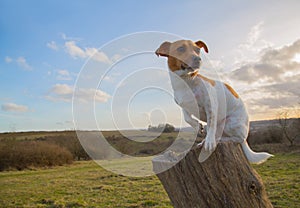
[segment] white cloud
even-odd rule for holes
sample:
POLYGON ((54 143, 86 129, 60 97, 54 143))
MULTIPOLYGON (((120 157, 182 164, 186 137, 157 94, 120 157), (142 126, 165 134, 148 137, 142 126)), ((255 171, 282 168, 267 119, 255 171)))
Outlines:
POLYGON ((56 51, 59 49, 59 48, 55 41, 50 41, 52 42, 49 42, 46 44, 48 48, 52 49, 56 51))
POLYGON ((111 61, 112 59, 112 63, 113 61, 114 63, 118 61, 122 58, 122 55, 118 54, 114 54, 116 55, 112 56, 111 61))
POLYGON ((105 53, 96 49, 97 48, 86 48, 85 51, 87 57, 92 57, 93 60, 101 62, 108 63, 110 64, 111 62, 105 53))
POLYGON ((45 98, 52 101, 59 101, 70 102, 72 100, 73 92, 73 87, 69 85, 65 84, 55 84, 50 90, 48 94, 45 98))
POLYGON ((29 108, 27 106, 15 104, 16 103, 4 103, 6 104, 2 104, 1 108, 3 111, 10 112, 28 112, 29 110, 29 108))
POLYGON ((241 64, 238 68, 229 75, 236 85, 245 86, 245 91, 241 94, 245 101, 248 105, 250 114, 260 114, 262 117, 264 113, 275 111, 283 107, 291 107, 299 103, 300 69, 300 62, 295 61, 295 57, 300 53, 300 39, 289 45, 287 45, 280 48, 270 48, 260 55, 257 61, 253 61, 241 64))
POLYGON ((107 81, 111 83, 114 83, 116 79, 122 75, 121 73, 112 73, 108 75, 106 75, 101 77, 101 80, 103 80, 107 81))
POLYGON ((67 71, 69 70, 58 70, 58 74, 64 76, 68 76, 71 74, 67 71))
POLYGON ((249 83, 249 84, 257 82, 262 81, 266 84, 266 80, 269 83, 276 82, 287 81, 285 75, 289 73, 292 74, 296 74, 300 69, 300 63, 294 61, 294 57, 300 52, 300 39, 291 44, 278 49, 271 48, 265 51, 260 57, 258 61, 244 63, 240 67, 233 71, 231 77, 239 81, 249 83))
POLYGON ((100 90, 90 89, 86 89, 80 88, 76 90, 75 94, 76 98, 77 98, 81 101, 90 101, 94 100, 101 103, 103 102, 107 102, 108 100, 111 96, 104 92, 100 90))
POLYGON ((62 33, 60 34, 62 39, 65 40, 79 41, 83 39, 82 38, 76 37, 70 37, 65 34, 66 33, 62 33))
POLYGON ((239 48, 244 49, 250 50, 254 50, 255 48, 254 46, 257 41, 258 41, 262 32, 262 28, 264 23, 263 22, 259 22, 251 28, 249 33, 248 34, 246 42, 239 45, 239 48))
POLYGON ((235 64, 239 64, 246 61, 251 60, 256 59, 260 52, 272 46, 273 44, 269 42, 262 38, 262 34, 264 30, 264 22, 262 21, 260 22, 259 22, 251 28, 248 34, 246 39, 244 43, 239 44, 237 50, 236 48, 236 53, 234 57, 235 61, 234 62, 235 64))
POLYGON ((86 102, 95 100, 97 102, 107 102, 108 100, 111 96, 103 91, 90 88, 76 88, 75 93, 73 87, 74 86, 72 86, 65 84, 56 84, 50 89, 49 94, 45 97, 49 100, 54 101, 61 101, 68 102, 72 101, 73 93, 75 94, 75 98, 82 102, 86 102))
POLYGON ((65 33, 61 33, 61 35, 62 39, 66 40, 67 38, 66 34, 65 33))
POLYGON ((72 80, 72 77, 68 70, 58 70, 57 73, 58 74, 56 78, 59 80, 72 80))
POLYGON ((13 60, 11 57, 7 56, 5 58, 5 62, 7 63, 11 63, 13 60))
POLYGON ((16 61, 20 67, 21 67, 25 70, 32 70, 32 67, 28 64, 26 59, 23 57, 21 56, 17 58, 16 61))
POLYGON ((296 53, 292 60, 294 62, 300 63, 300 53, 296 53))
POLYGON ((85 53, 81 48, 76 45, 74 41, 69 41, 65 43, 66 52, 71 56, 75 58, 86 58, 86 54, 85 53))
POLYGON ((65 48, 67 53, 74 58, 86 58, 90 57, 94 60, 96 61, 110 64, 111 62, 110 60, 104 52, 100 51, 95 48, 85 48, 83 49, 76 45, 77 44, 73 41, 69 41, 65 42, 65 48))
POLYGON ((68 95, 73 93, 73 87, 69 85, 65 84, 57 84, 53 86, 51 90, 51 92, 55 93, 53 94, 62 95, 68 95))
POLYGON ((74 124, 74 122, 70 120, 66 120, 65 123, 68 124, 74 124))
POLYGON ((19 66, 25 70, 29 71, 33 69, 32 66, 31 66, 28 64, 26 59, 24 58, 26 57, 21 56, 16 59, 14 59, 8 56, 5 57, 5 61, 6 63, 10 63, 14 62, 18 64, 19 66))

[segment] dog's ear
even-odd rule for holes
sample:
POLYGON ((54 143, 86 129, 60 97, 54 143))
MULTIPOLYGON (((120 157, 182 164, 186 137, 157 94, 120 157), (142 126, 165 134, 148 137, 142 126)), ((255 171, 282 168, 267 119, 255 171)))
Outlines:
POLYGON ((159 48, 155 51, 155 54, 158 56, 164 56, 168 57, 169 55, 169 51, 171 43, 167 41, 163 43, 162 43, 159 48))
POLYGON ((204 50, 207 54, 208 52, 208 48, 206 44, 204 42, 199 40, 200 41, 195 42, 196 45, 200 48, 204 48, 204 50))

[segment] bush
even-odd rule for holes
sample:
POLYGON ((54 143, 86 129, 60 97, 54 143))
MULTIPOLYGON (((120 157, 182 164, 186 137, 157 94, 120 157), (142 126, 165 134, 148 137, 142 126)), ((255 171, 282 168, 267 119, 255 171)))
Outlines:
POLYGON ((89 160, 90 158, 83 148, 78 139, 75 132, 73 134, 67 135, 51 136, 47 136, 39 139, 56 145, 57 145, 66 149, 71 153, 75 161, 76 160, 89 160))
POLYGON ((6 140, 2 140, 0 144, 0 171, 10 169, 14 169, 21 170, 26 168, 37 167, 53 166, 67 164, 72 163, 73 160, 72 155, 69 151, 64 148, 54 144, 49 143, 42 141, 26 141, 6 140))

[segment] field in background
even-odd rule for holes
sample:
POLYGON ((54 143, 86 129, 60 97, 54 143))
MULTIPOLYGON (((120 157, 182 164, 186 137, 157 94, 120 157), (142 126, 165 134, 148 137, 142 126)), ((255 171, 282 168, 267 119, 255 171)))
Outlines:
POLYGON ((105 139, 115 149, 124 154, 136 157, 150 156, 158 154, 168 148, 174 141, 178 137, 176 144, 173 149, 191 146, 195 141, 188 135, 192 134, 188 132, 171 132, 167 133, 151 132, 144 130, 127 130, 122 132, 124 135, 117 131, 108 131, 102 132, 105 137, 99 139, 100 131, 79 131, 76 135, 76 131, 49 132, 30 132, 8 133, 0 134, 0 171, 7 170, 20 170, 37 167, 47 167, 72 163, 74 161, 87 160, 91 159, 82 146, 77 137, 78 133, 83 141, 84 140, 89 153, 93 155, 93 159, 101 160, 109 157, 113 157, 105 144, 105 139))
MULTIPOLYGON (((43 169, 16 171, 8 171, 0 172, 0 207, 94 207, 159 207, 172 207, 168 197, 159 180, 154 176, 142 178, 126 177, 108 172, 100 167, 92 161, 81 161, 73 164, 49 169, 43 169)), ((300 154, 298 150, 293 153, 280 153, 265 163, 254 167, 262 177, 269 196, 275 208, 289 207, 290 208, 296 208, 300 207, 300 180, 299 176, 300 170, 300 154)))
POLYGON ((59 136, 72 134, 75 131, 33 131, 31 132, 16 132, 0 133, 0 141, 6 139, 27 140, 33 140, 46 137, 49 136, 59 136))
MULTIPOLYGON (((141 178, 127 177, 115 174, 103 169, 93 162, 83 150, 74 131, 64 131, 60 132, 32 132, 4 133, 0 134, 0 170, 11 170, 0 172, 0 207, 46 207, 51 208, 68 207, 172 207, 168 197, 159 180, 154 176, 141 178)), ((300 207, 300 177, 300 142, 298 137, 292 147, 282 136, 280 132, 272 122, 256 122, 252 127, 248 140, 253 150, 269 152, 276 155, 262 165, 254 166, 264 181, 269 197, 275 208, 287 207, 292 208, 300 207)), ((164 133, 152 143, 147 144, 142 142, 130 143, 118 131, 105 131, 104 134, 111 144, 123 152, 139 157, 152 155, 170 145, 178 135, 178 132, 164 133)), ((157 133, 142 131, 142 138, 140 131, 125 131, 129 137, 146 140, 157 133)), ((187 142, 183 135, 179 139, 183 145, 187 142)), ((120 160, 121 166, 116 163, 118 167, 122 167, 124 161, 120 160)))

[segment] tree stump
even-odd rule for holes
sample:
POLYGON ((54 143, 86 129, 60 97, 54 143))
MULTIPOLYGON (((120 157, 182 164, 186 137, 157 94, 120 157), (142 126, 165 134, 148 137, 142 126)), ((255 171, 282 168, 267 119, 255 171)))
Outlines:
POLYGON ((153 168, 164 187, 172 203, 175 208, 249 208, 268 208, 273 207, 267 196, 264 186, 260 177, 257 173, 251 166, 245 157, 240 144, 231 142, 219 143, 216 149, 208 159, 202 163, 198 163, 198 158, 201 148, 194 148, 188 152, 186 156, 181 161, 176 161, 177 156, 164 155, 153 159, 153 168), (160 172, 166 165, 168 166, 173 163, 175 165, 166 171, 160 172))

